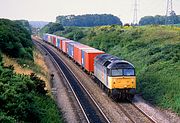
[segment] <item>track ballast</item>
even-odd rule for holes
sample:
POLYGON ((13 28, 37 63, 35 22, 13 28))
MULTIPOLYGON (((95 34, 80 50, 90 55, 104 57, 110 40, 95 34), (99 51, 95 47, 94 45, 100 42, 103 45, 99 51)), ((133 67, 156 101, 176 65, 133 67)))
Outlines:
POLYGON ((108 123, 109 121, 97 104, 98 103, 95 103, 91 96, 86 91, 82 86, 79 81, 64 63, 58 55, 54 52, 48 48, 44 45, 42 44, 38 44, 40 45, 53 57, 56 63, 57 63, 61 70, 64 74, 68 81, 76 96, 78 100, 78 101, 82 108, 85 116, 87 118, 87 122, 98 123, 108 123))

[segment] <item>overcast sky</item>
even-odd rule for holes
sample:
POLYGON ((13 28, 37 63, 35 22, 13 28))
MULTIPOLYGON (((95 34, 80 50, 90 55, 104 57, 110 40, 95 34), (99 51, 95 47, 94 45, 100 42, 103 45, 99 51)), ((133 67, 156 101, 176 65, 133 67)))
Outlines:
MULTIPOLYGON (((104 14, 104 13, 116 15, 116 16, 120 17, 123 22, 124 23, 128 22, 132 22, 133 16, 133 10, 134 0, 0 0, 0 18, 18 19, 22 19, 38 21, 55 21, 56 16, 61 15, 68 15, 73 14, 77 15, 88 14, 104 14)), ((164 15, 166 10, 166 1, 168 0, 138 0, 138 19, 143 16, 150 15, 164 15)), ((176 14, 180 14, 180 0, 173 0, 173 9, 175 10, 176 14)))

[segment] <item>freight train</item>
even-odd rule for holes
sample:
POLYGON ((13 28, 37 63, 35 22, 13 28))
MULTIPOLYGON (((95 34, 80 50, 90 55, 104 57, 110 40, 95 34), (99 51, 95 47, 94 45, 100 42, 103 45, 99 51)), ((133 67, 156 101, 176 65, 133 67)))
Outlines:
POLYGON ((105 91, 108 95, 112 97, 124 99, 125 98, 130 98, 130 99, 134 96, 136 89, 136 82, 135 67, 129 62, 112 55, 108 54, 104 52, 91 47, 72 40, 66 39, 66 38, 50 34, 44 34, 43 37, 43 41, 48 43, 56 47, 57 48, 69 57, 71 58, 87 72, 92 75, 94 76, 95 80, 105 91))

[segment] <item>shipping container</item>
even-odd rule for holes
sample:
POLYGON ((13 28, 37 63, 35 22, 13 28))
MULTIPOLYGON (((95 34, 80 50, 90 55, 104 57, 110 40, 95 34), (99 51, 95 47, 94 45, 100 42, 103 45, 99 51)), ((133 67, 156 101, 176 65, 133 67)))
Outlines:
POLYGON ((56 36, 54 35, 52 35, 52 43, 55 47, 56 45, 56 36))
POLYGON ((63 50, 63 41, 69 41, 69 39, 63 38, 65 39, 61 39, 60 42, 60 49, 63 50))
POLYGON ((51 43, 51 35, 48 35, 48 42, 51 43))
POLYGON ((48 35, 47 34, 43 34, 43 41, 47 42, 48 40, 48 35))
POLYGON ((48 39, 48 35, 45 35, 45 39, 44 39, 47 43, 48 39))
POLYGON ((56 40, 56 35, 48 34, 44 34, 43 36, 43 40, 44 40, 48 42, 53 44, 54 45, 55 44, 57 39, 56 40))
POLYGON ((104 52, 96 49, 82 49, 82 53, 81 51, 82 55, 82 59, 81 64, 82 62, 82 67, 84 68, 89 72, 94 72, 94 59, 97 55, 104 54, 104 52))
POLYGON ((67 43, 70 42, 75 42, 71 40, 62 40, 62 51, 65 53, 67 53, 67 43))
POLYGON ((79 45, 81 43, 77 42, 68 42, 67 45, 67 54, 72 58, 74 58, 74 47, 75 45, 79 45))
POLYGON ((53 37, 54 36, 50 35, 51 39, 50 37, 51 41, 50 41, 52 45, 53 43, 53 37))
POLYGON ((57 36, 56 46, 60 49, 62 49, 62 40, 69 40, 63 37, 57 36))
POLYGON ((95 49, 93 48, 83 44, 77 44, 79 45, 74 45, 74 59, 78 64, 82 65, 82 50, 85 49, 95 49))
POLYGON ((56 47, 60 49, 60 40, 61 39, 57 38, 56 43, 56 47))

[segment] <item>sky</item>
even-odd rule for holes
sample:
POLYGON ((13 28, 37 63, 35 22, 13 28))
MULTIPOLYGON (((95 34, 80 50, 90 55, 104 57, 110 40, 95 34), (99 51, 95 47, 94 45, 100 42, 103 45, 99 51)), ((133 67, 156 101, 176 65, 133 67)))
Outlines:
MULTIPOLYGON (((136 0, 0 0, 0 18, 7 18, 13 20, 23 19, 31 21, 49 21, 53 22, 56 20, 56 16, 61 15, 68 15, 75 14, 73 15, 92 14, 112 14, 119 17, 123 22, 124 23, 131 23, 133 19, 134 1, 136 0)), ((166 6, 167 0, 138 0, 138 20, 142 17, 152 15, 152 16, 157 15, 165 15, 166 11, 166 6)), ((180 0, 173 0, 173 9, 176 13, 176 14, 180 15, 180 0)))

